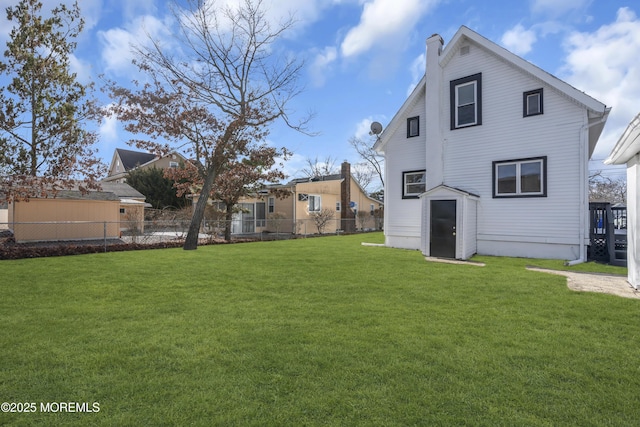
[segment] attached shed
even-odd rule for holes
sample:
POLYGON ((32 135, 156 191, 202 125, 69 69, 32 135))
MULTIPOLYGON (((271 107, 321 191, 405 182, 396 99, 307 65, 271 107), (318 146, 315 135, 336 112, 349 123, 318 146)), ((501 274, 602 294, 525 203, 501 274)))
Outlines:
POLYGON ((628 278, 629 283, 636 289, 640 289, 640 171, 640 112, 630 123, 614 147, 609 157, 605 160, 605 164, 620 165, 627 164, 627 256, 628 278))

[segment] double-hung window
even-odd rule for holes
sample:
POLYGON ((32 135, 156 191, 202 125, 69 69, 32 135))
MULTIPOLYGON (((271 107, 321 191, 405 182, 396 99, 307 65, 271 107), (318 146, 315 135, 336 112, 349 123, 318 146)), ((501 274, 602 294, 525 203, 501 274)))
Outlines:
POLYGON ((474 75, 454 80, 450 82, 451 127, 452 130, 460 128, 478 125, 482 125, 482 109, 481 100, 482 96, 481 85, 481 72, 474 75))
POLYGON ((412 198, 416 198, 426 190, 426 173, 425 169, 420 171, 413 171, 403 172, 403 189, 402 198, 405 199, 412 198))
POLYGON ((321 197, 318 195, 308 195, 308 211, 311 212, 319 212, 321 209, 321 197))
POLYGON ((543 114, 543 89, 541 88, 532 91, 524 92, 523 95, 523 117, 525 117, 543 114))
POLYGON ((275 198, 273 197, 268 197, 268 213, 274 213, 275 211, 275 198))
POLYGON ((407 119, 407 138, 418 136, 419 136, 419 116, 415 116, 417 117, 412 117, 407 119))
POLYGON ((521 159, 493 162, 493 198, 508 197, 546 197, 546 167, 547 157, 521 159))

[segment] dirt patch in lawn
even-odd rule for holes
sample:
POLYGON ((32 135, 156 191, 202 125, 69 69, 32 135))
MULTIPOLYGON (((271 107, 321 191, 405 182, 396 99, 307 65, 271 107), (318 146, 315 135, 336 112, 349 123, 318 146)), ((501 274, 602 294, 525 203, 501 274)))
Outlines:
POLYGON ((527 267, 528 270, 544 272, 552 274, 567 276, 567 286, 574 291, 590 292, 605 293, 627 298, 640 299, 640 292, 632 287, 628 282, 626 277, 622 276, 605 274, 576 272, 544 269, 535 267, 527 267))

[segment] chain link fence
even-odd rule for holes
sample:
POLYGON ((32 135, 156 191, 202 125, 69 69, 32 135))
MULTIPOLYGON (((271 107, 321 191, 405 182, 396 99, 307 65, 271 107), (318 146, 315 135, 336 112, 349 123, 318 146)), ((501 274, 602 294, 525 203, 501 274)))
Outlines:
MULTIPOLYGON (((190 218, 170 220, 148 220, 109 222, 76 221, 70 222, 40 222, 0 223, 0 235, 5 242, 36 245, 59 244, 102 244, 107 245, 116 243, 155 244, 165 242, 182 242, 186 237, 190 223, 190 218)), ((201 227, 199 237, 201 243, 213 243, 225 241, 225 232, 230 232, 230 241, 263 240, 275 240, 305 237, 311 236, 373 231, 382 229, 381 221, 376 221, 372 218, 358 219, 330 219, 320 223, 312 219, 302 220, 281 219, 251 220, 205 220, 201 227)))

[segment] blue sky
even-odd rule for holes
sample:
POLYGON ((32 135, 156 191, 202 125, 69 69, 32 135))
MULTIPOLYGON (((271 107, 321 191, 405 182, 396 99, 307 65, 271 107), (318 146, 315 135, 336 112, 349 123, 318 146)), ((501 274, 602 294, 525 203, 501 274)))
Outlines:
MULTIPOLYGON (((282 42, 282 47, 306 61, 301 80, 306 89, 290 106, 301 115, 313 110, 316 115, 310 127, 320 135, 311 137, 298 133, 281 124, 275 124, 269 137, 270 144, 286 147, 295 153, 284 169, 291 176, 299 175, 307 159, 332 157, 339 163, 345 159, 355 164, 360 159, 347 143, 352 136, 368 139, 370 121, 379 121, 384 126, 390 121, 424 72, 425 39, 435 33, 440 34, 447 43, 461 25, 465 25, 613 108, 590 166, 592 170, 606 169, 602 163, 628 123, 640 110, 640 6, 636 0, 534 0, 524 1, 502 0, 475 1, 469 0, 262 0, 268 9, 269 18, 275 20, 292 12, 298 21, 297 26, 282 42)), ((167 1, 159 0, 79 0, 87 24, 73 59, 73 67, 83 81, 91 81, 101 74, 125 84, 138 76, 131 62, 130 44, 146 39, 145 31, 167 41, 171 39, 170 14, 167 1)), ((128 136, 115 120, 108 120, 100 128, 99 151, 107 164, 116 148, 128 148, 128 136)), ((9 30, 3 13, 0 19, 0 41, 4 46, 9 30)), ((619 167, 605 171, 611 177, 624 176, 624 169, 619 167)), ((60 1, 43 0, 45 10, 60 1)), ((2 10, 16 1, 0 0, 2 10)), ((239 0, 215 0, 222 4, 231 4, 239 0)))

